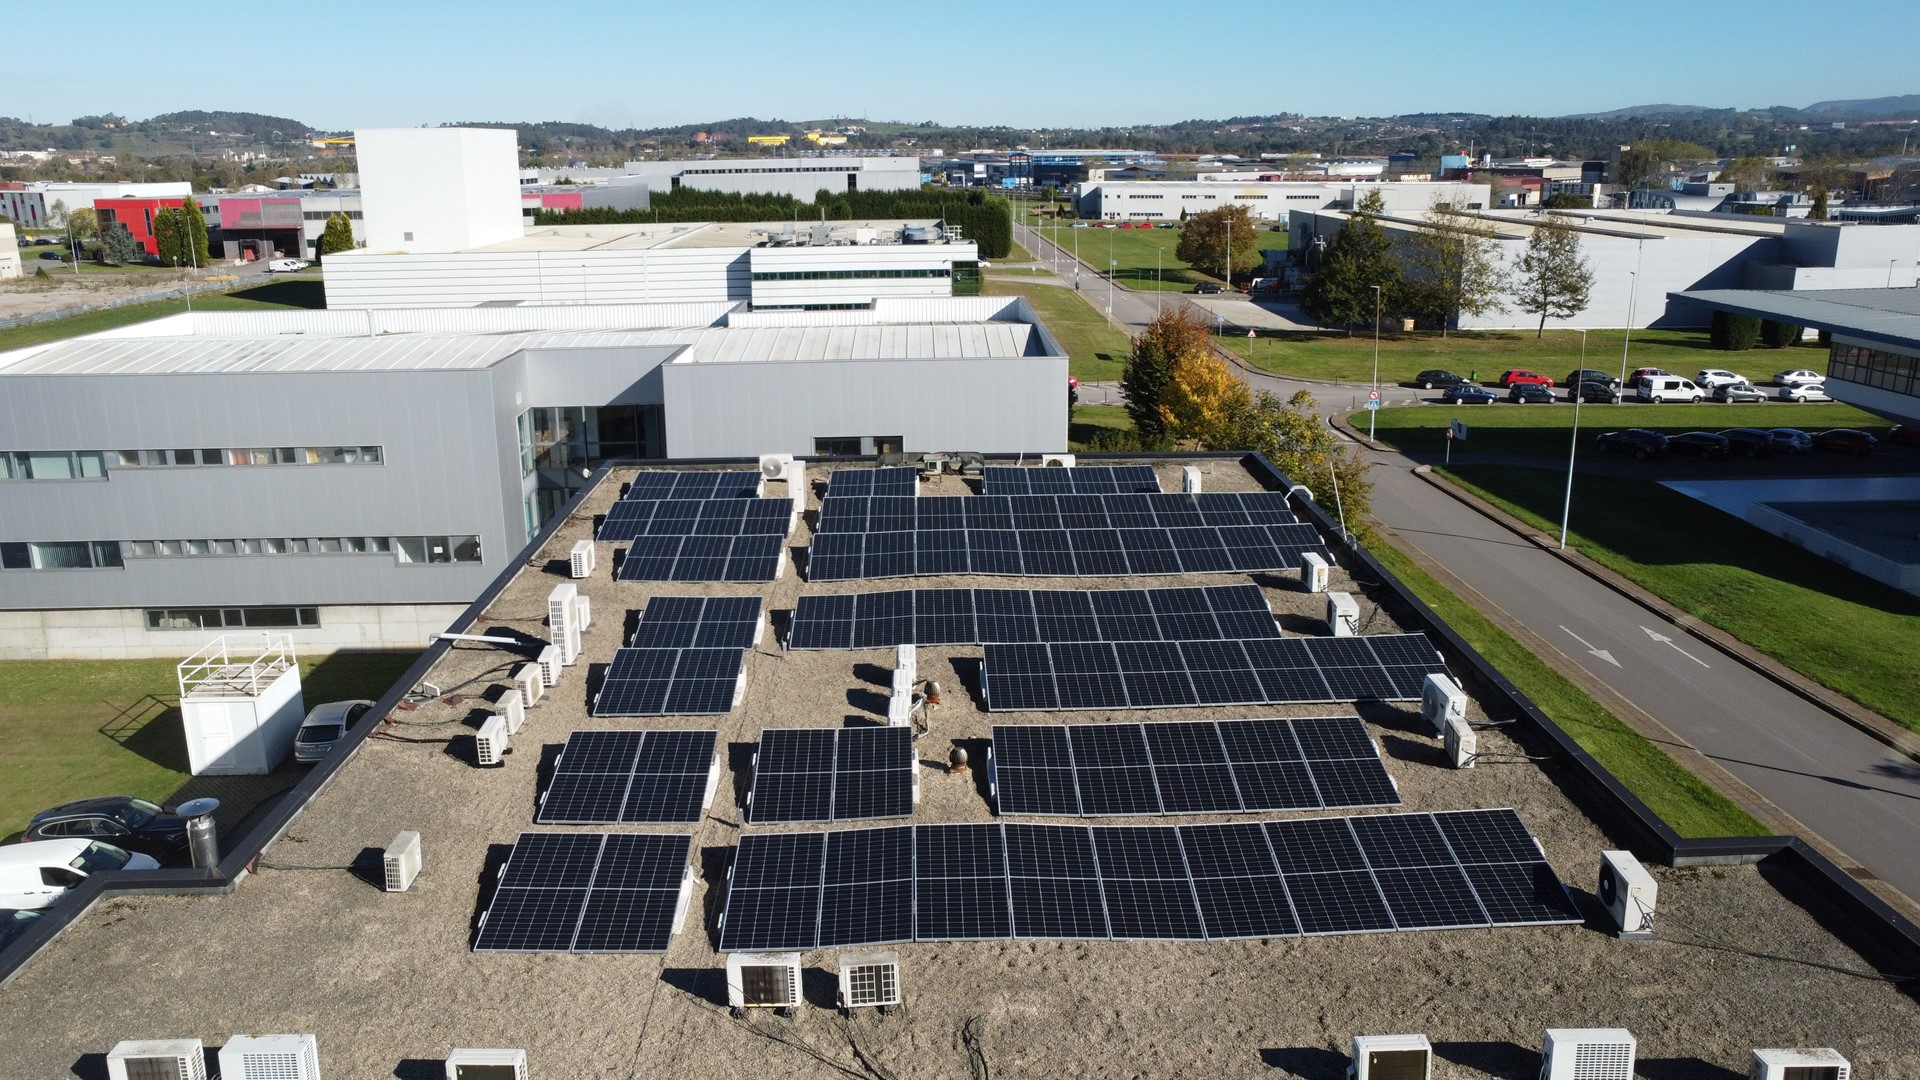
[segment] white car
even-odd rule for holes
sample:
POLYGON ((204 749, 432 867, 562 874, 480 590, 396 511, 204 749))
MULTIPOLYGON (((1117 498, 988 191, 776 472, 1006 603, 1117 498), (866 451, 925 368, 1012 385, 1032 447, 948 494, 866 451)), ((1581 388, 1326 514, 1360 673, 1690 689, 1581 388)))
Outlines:
POLYGON ((1777 394, 1780 400, 1799 403, 1812 402, 1828 402, 1834 400, 1825 392, 1823 382, 1804 382, 1782 386, 1777 394))
POLYGON ((0 907, 22 910, 35 910, 51 906, 93 873, 120 869, 141 870, 158 868, 159 863, 148 855, 132 853, 108 843, 81 837, 39 841, 0 847, 0 907))
POLYGON ((328 703, 317 706, 308 713, 296 735, 294 747, 295 761, 303 763, 317 762, 324 758, 355 724, 363 718, 375 702, 364 700, 350 700, 328 703))
POLYGON ((1773 377, 1773 381, 1780 386, 1785 387, 1808 383, 1818 383, 1824 381, 1824 375, 1810 370, 1801 369, 1780 372, 1773 377))
POLYGON ((1721 369, 1703 369, 1696 374, 1693 381, 1704 390, 1711 390, 1719 386, 1747 382, 1743 376, 1721 369))
POLYGON ((307 269, 311 264, 307 261, 299 259, 276 259, 269 262, 267 268, 268 274, 298 272, 307 269))

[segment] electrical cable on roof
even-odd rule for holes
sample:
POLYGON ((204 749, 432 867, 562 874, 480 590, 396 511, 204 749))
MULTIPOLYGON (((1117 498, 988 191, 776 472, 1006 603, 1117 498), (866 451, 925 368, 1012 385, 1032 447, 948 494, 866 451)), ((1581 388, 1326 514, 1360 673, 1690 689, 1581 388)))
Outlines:
POLYGON ((1730 944, 1705 932, 1668 912, 1663 910, 1645 912, 1643 927, 1649 927, 1655 915, 1670 923, 1676 923, 1700 937, 1700 941, 1679 941, 1669 937, 1664 939, 1676 944, 1715 949, 1753 958, 1803 965, 1871 981, 1899 984, 1920 982, 1920 975, 1888 975, 1877 972, 1853 969, 1820 961, 1757 951, 1730 944))

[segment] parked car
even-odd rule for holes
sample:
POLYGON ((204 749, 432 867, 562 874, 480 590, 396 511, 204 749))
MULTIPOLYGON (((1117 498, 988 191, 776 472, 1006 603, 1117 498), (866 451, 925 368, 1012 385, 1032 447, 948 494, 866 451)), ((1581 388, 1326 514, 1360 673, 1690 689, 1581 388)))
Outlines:
POLYGON ((34 910, 22 910, 0 909, 0 949, 3 949, 24 934, 41 916, 41 912, 34 910))
POLYGON ((1727 457, 1730 452, 1730 440, 1720 435, 1702 431, 1694 431, 1671 437, 1669 441, 1669 452, 1688 454, 1706 459, 1727 457))
POLYGON ((355 724, 363 718, 375 702, 366 700, 351 700, 327 703, 317 706, 308 713, 296 735, 294 746, 295 761, 305 763, 316 762, 324 758, 355 724))
POLYGON ((1672 376, 1646 376, 1639 381, 1636 391, 1637 400, 1656 403, 1678 401, 1697 403, 1703 400, 1704 395, 1701 389, 1688 379, 1672 376))
POLYGON ((1488 389, 1473 383, 1464 381, 1448 387, 1443 395, 1442 400, 1449 403, 1462 404, 1490 404, 1497 399, 1498 395, 1488 389))
POLYGON ((1643 460, 1649 457, 1663 456, 1668 452, 1669 440, 1665 435, 1648 429, 1636 428, 1600 434, 1596 439, 1596 446, 1602 453, 1609 454, 1616 452, 1630 453, 1636 459, 1643 460))
POLYGON ((1163 221, 1155 224, 1155 228, 1164 229, 1171 229, 1176 228, 1176 223, 1169 221, 1163 221))
POLYGON ((1723 369, 1703 369, 1696 374, 1693 381, 1704 389, 1711 390, 1726 384, 1748 382, 1744 377, 1723 369))
POLYGON ((1627 379, 1626 384, 1629 388, 1636 388, 1641 384, 1642 380, 1651 377, 1672 377, 1672 373, 1656 367, 1643 367, 1635 369, 1627 379))
POLYGON ((1800 383, 1783 385, 1778 392, 1780 400, 1798 403, 1817 402, 1828 402, 1833 400, 1825 391, 1823 382, 1804 382, 1800 383))
POLYGON ((1078 229, 1089 228, 1089 223, 1085 221, 1073 221, 1070 227, 1078 229))
POLYGON ((1193 293, 1198 294, 1217 294, 1223 291, 1222 285, 1216 283, 1203 281, 1196 284, 1193 289, 1193 293))
POLYGON ((306 269, 312 264, 307 261, 300 259, 275 259, 268 263, 267 270, 268 274, 300 272, 306 269))
POLYGON ((1466 381, 1464 377, 1448 371, 1437 369, 1429 369, 1419 373, 1412 381, 1419 388, 1425 390, 1448 387, 1466 381))
POLYGON ((58 251, 46 251, 39 255, 39 259, 59 262, 64 261, 66 257, 64 252, 58 251))
POLYGON ((1517 384, 1532 384, 1543 385, 1550 388, 1555 384, 1551 378, 1526 369, 1512 369, 1503 372, 1498 381, 1498 385, 1504 388, 1517 384))
POLYGON ((1806 433, 1797 429, 1785 428, 1776 428, 1769 431, 1774 451, 1784 452, 1802 455, 1812 451, 1812 437, 1806 433))
POLYGON ((1586 382, 1593 382, 1613 386, 1618 385, 1619 381, 1616 377, 1606 372, 1595 369, 1577 369, 1569 373, 1560 385, 1574 386, 1586 382))
POLYGON ((1866 432, 1855 429, 1831 429, 1812 434, 1812 447, 1816 450, 1851 454, 1864 457, 1871 453, 1878 440, 1866 432))
POLYGON ((105 840, 119 847, 151 856, 163 864, 184 861, 187 852, 186 819, 166 811, 158 805, 135 797, 121 795, 90 798, 66 803, 38 813, 32 819, 22 838, 24 842, 80 837, 105 840))
POLYGON ((1902 424, 1896 424, 1889 431, 1884 441, 1889 443, 1916 447, 1920 447, 1920 427, 1902 424))
POLYGON ((1587 380, 1568 387, 1568 400, 1573 402, 1576 398, 1587 403, 1615 404, 1622 400, 1622 394, 1616 380, 1609 379, 1605 382, 1587 380))
POLYGON ((0 907, 29 910, 45 908, 57 903, 67 892, 83 883, 90 874, 121 869, 155 869, 159 864, 150 856, 130 852, 103 841, 80 838, 69 838, 45 842, 0 847, 0 907))
POLYGON ((33 246, 52 246, 61 242, 55 238, 43 237, 39 237, 32 241, 33 246))
POLYGON ((1763 429, 1751 428, 1736 428, 1723 430, 1717 433, 1729 442, 1730 451, 1750 458, 1768 455, 1772 448, 1772 440, 1769 432, 1763 429))
POLYGON ((1767 401, 1767 393, 1742 380, 1742 382, 1714 386, 1712 393, 1714 400, 1727 403, 1762 402, 1767 401))
POLYGON ((1509 386, 1507 400, 1517 404, 1533 404, 1537 403, 1552 404, 1557 400, 1550 386, 1535 384, 1517 383, 1509 386))
POLYGON ((1773 377, 1773 381, 1776 385, 1784 387, 1807 383, 1824 382, 1825 375, 1806 369, 1797 369, 1776 373, 1773 377))

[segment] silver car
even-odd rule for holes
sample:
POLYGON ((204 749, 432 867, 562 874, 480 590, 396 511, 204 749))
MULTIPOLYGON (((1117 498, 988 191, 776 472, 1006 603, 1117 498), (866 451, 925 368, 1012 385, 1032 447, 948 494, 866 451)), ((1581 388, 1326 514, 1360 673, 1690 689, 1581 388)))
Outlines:
POLYGON ((351 700, 328 703, 317 706, 308 713, 296 735, 294 746, 294 755, 297 762, 308 763, 320 761, 372 707, 375 702, 364 700, 351 700))
POLYGON ((1762 402, 1768 400, 1768 395, 1744 380, 1733 383, 1721 384, 1714 387, 1712 393, 1715 400, 1728 403, 1747 402, 1762 402))

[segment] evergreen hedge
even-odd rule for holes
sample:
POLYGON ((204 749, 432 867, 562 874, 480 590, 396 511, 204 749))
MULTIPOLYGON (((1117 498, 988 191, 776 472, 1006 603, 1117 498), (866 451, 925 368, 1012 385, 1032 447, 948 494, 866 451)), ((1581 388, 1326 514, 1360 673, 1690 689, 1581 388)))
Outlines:
POLYGON ((1716 310, 1713 317, 1710 336, 1711 343, 1717 349, 1728 351, 1746 351, 1755 347, 1761 337, 1761 320, 1757 317, 1716 310))
POLYGON ((1760 341, 1770 348, 1783 348, 1793 346, 1800 341, 1803 330, 1799 325, 1768 320, 1763 320, 1760 327, 1760 341))

